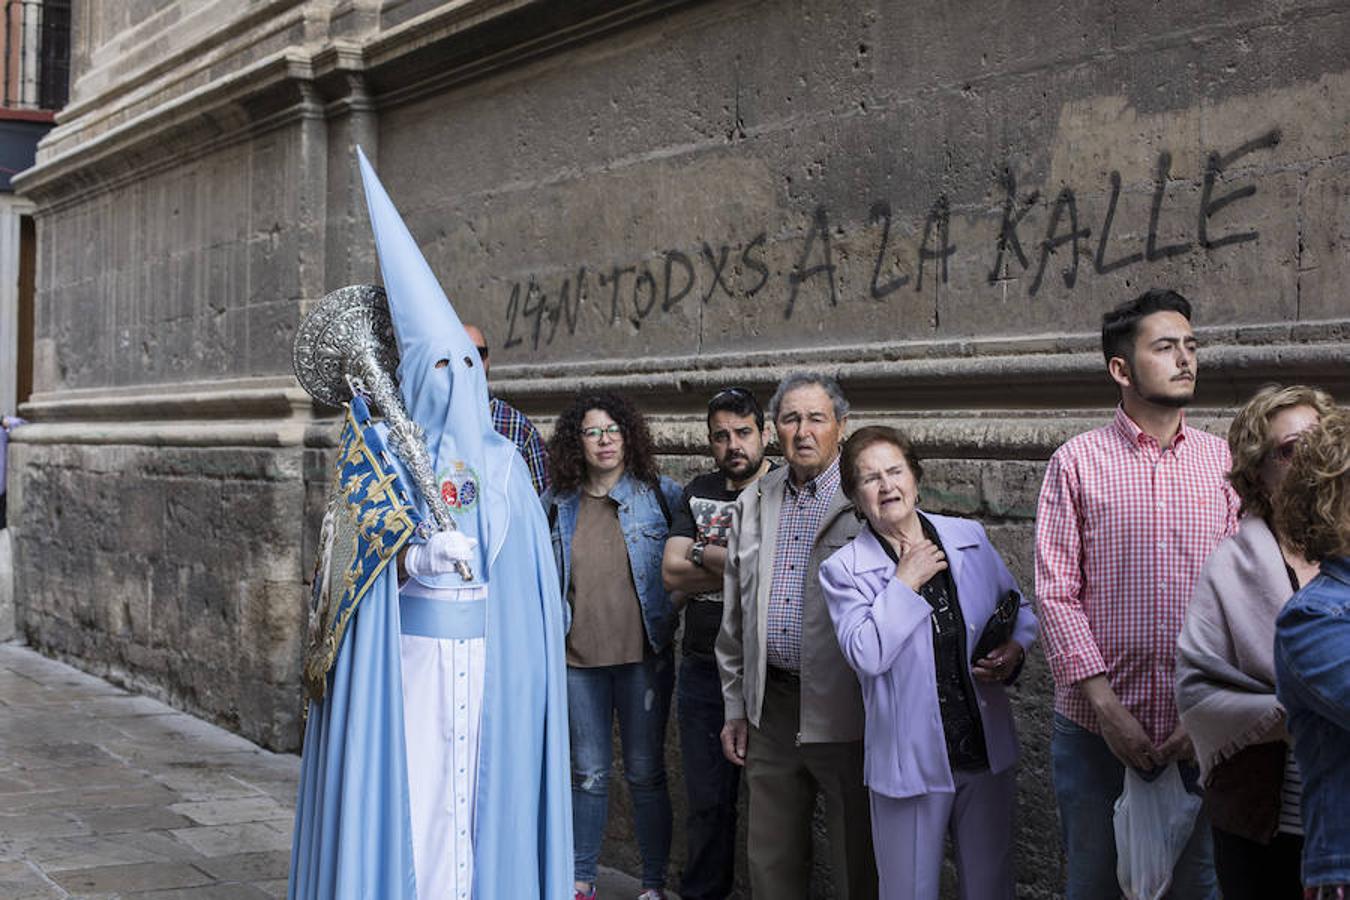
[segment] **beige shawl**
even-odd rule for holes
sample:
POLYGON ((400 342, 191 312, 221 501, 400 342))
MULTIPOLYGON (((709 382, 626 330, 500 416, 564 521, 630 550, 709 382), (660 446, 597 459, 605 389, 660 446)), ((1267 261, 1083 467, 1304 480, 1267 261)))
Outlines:
POLYGON ((1284 714, 1274 695, 1273 649, 1276 617, 1293 593, 1280 548, 1270 529, 1260 517, 1243 517, 1236 533, 1223 541, 1206 561, 1187 612, 1177 647, 1177 702, 1181 719, 1194 744, 1204 784, 1215 766, 1265 735, 1284 714))

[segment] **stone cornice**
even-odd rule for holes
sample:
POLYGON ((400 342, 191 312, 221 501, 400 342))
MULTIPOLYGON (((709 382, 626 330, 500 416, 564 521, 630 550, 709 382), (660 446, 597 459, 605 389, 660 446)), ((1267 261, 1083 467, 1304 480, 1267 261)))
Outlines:
MULTIPOLYGON (((528 412, 544 412, 579 390, 619 390, 643 395, 650 402, 686 402, 684 395, 704 396, 727 384, 744 384, 766 397, 783 374, 805 368, 827 372, 840 380, 856 407, 879 409, 975 409, 1010 406, 1031 409, 1094 408, 1110 401, 1115 392, 1106 378, 1096 336, 1071 335, 942 342, 870 345, 793 351, 789 361, 778 351, 637 360, 596 360, 552 365, 504 366, 494 372, 493 389, 528 412)), ((1228 328, 1198 329, 1203 348, 1199 399, 1221 407, 1236 405, 1268 381, 1315 383, 1342 397, 1350 395, 1350 322, 1338 321, 1240 329, 1228 328)))
MULTIPOLYGON (((938 360, 1037 355, 1089 354, 1099 359, 1100 336, 1094 332, 1032 335, 1004 335, 936 340, 862 343, 793 348, 791 364, 796 367, 829 367, 837 364, 872 361, 938 360)), ((634 360, 589 360, 494 366, 495 379, 522 380, 538 377, 559 376, 575 377, 590 374, 637 374, 678 370, 717 370, 719 375, 731 368, 761 368, 783 365, 783 350, 765 349, 682 356, 645 357, 634 360)), ((1204 351, 1225 346, 1259 347, 1296 346, 1342 346, 1350 344, 1350 318, 1234 326, 1202 326, 1194 329, 1204 351)))
POLYGON ((72 201, 142 176, 158 167, 173 164, 250 137, 307 114, 318 116, 323 112, 301 86, 313 83, 309 55, 299 50, 288 50, 260 61, 228 77, 175 98, 152 111, 132 119, 64 153, 38 163, 14 179, 16 188, 45 208, 72 201))
MULTIPOLYGON (((745 384, 767 398, 775 382, 789 370, 811 366, 839 377, 854 407, 854 425, 882 421, 907 428, 929 456, 1042 459, 1066 438, 1100 422, 1114 403, 1114 392, 1104 377, 1099 352, 1078 348, 1088 336, 1068 336, 1061 351, 985 354, 925 358, 869 357, 840 360, 837 350, 820 350, 820 358, 760 359, 758 365, 704 365, 683 369, 668 359, 666 371, 622 371, 623 363, 595 364, 590 375, 574 371, 521 378, 511 369, 494 382, 494 390, 529 412, 546 431, 565 400, 579 390, 617 389, 639 396, 639 405, 648 411, 657 445, 665 453, 701 453, 704 438, 701 405, 708 394, 726 384, 745 384)), ((19 411, 35 423, 14 433, 16 440, 44 443, 119 443, 205 446, 232 444, 330 446, 335 435, 333 412, 314 403, 289 375, 150 388, 130 387, 68 391, 36 395, 19 411)), ((1350 395, 1350 342, 1211 344, 1204 349, 1197 407, 1190 414, 1194 424, 1220 431, 1226 417, 1260 385, 1273 380, 1318 384, 1342 399, 1350 395)))
POLYGON ((370 38, 364 46, 366 69, 383 108, 406 103, 503 68, 513 67, 698 0, 468 0, 437 9, 370 38))
MULTIPOLYGON (((100 95, 68 109, 39 150, 39 163, 13 179, 16 188, 35 200, 45 212, 170 165, 177 164, 302 118, 330 116, 398 104, 601 34, 694 0, 466 0, 446 5, 374 35, 334 38, 280 51, 171 98, 79 143, 80 131, 113 115, 103 104, 110 95, 100 95)), ((257 16, 231 24, 231 35, 247 29, 257 16)), ((151 70, 162 81, 172 69, 168 62, 151 70)), ((135 81, 149 91, 145 75, 135 81)), ((139 95, 132 92, 122 111, 139 95)), ((185 51, 173 58, 191 58, 185 51)))
POLYGON ((23 415, 35 422, 129 422, 151 420, 308 418, 315 403, 290 375, 203 382, 189 382, 173 385, 96 388, 34 394, 23 406, 23 415))
POLYGON ((114 445, 172 447, 273 447, 336 446, 336 423, 334 419, 331 438, 325 436, 327 429, 320 429, 312 441, 310 436, 314 429, 310 423, 285 421, 279 422, 241 420, 234 421, 35 423, 15 432, 14 443, 45 445, 114 445))
MULTIPOLYGON (((857 412, 850 416, 850 428, 883 423, 904 429, 926 459, 979 459, 1043 461, 1068 438, 1110 421, 1111 406, 1103 406, 1066 415, 1045 411, 952 414, 935 411, 903 414, 857 412)), ((313 418, 274 420, 101 421, 33 423, 11 433, 14 444, 55 445, 114 445, 171 447, 297 447, 321 449, 336 447, 340 419, 317 415, 313 418)), ((706 422, 700 413, 656 413, 646 416, 657 452, 666 456, 702 456, 706 454, 706 422)), ((1225 433, 1232 410, 1198 407, 1187 411, 1187 424, 1217 434, 1225 433)), ((533 419, 547 437, 555 420, 550 416, 533 419)), ((780 454, 776 445, 770 445, 771 453, 780 454)))
MULTIPOLYGON (((271 30, 288 27, 298 18, 303 18, 303 10, 296 10, 307 0, 265 0, 254 4, 238 17, 207 33, 198 41, 181 47, 139 70, 125 73, 126 77, 112 79, 106 86, 87 97, 77 97, 59 112, 57 119, 62 125, 57 135, 75 133, 93 123, 119 115, 163 91, 170 91, 219 62, 219 56, 213 52, 245 37, 260 27, 271 30)), ((81 82, 98 74, 96 69, 81 77, 81 82)), ((82 85, 76 84, 77 94, 82 85)))

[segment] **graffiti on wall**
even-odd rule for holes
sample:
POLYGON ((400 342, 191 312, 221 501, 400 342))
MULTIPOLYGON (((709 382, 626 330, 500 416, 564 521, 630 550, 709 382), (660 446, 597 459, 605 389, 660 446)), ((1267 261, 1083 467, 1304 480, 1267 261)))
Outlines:
MULTIPOLYGON (((1125 247, 1117 217, 1123 182, 1119 170, 1109 172, 1109 197, 1100 220, 1089 221, 1080 211, 1077 192, 1067 184, 1047 203, 1038 189, 1021 194, 1011 166, 1000 173, 1001 218, 991 245, 959 247, 951 238, 949 199, 940 194, 927 209, 913 252, 912 266, 900 274, 884 275, 897 250, 894 209, 886 199, 874 201, 864 226, 872 231, 874 251, 868 295, 878 302, 902 290, 922 291, 926 283, 950 284, 953 259, 962 254, 975 254, 986 285, 1018 281, 1033 298, 1057 277, 1066 289, 1074 289, 1086 259, 1097 276, 1194 253, 1213 251, 1259 239, 1257 229, 1243 229, 1237 204, 1257 194, 1256 184, 1220 182, 1236 163, 1280 143, 1280 131, 1271 129, 1227 152, 1210 151, 1205 161, 1198 201, 1191 211, 1196 225, 1189 240, 1161 243, 1159 226, 1173 173, 1171 152, 1161 150, 1156 160, 1148 217, 1142 240, 1125 247), (1032 212, 1048 208, 1041 228, 1032 212)), ((754 298, 779 278, 785 299, 781 315, 790 321, 804 285, 818 286, 832 307, 840 303, 835 246, 842 232, 823 204, 815 208, 794 253, 791 266, 776 274, 766 258, 770 237, 764 229, 724 243, 664 249, 643 260, 596 266, 582 264, 556 284, 532 277, 513 283, 504 307, 505 349, 520 347, 536 350, 553 343, 560 334, 575 335, 583 303, 599 304, 611 326, 626 321, 637 327, 652 315, 670 313, 682 304, 754 298)))

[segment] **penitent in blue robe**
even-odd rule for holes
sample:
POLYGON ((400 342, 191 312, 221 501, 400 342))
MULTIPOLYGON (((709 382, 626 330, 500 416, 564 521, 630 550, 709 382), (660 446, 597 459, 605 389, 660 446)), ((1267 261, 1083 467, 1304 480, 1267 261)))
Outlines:
MULTIPOLYGON (((474 568, 475 583, 486 582, 485 663, 473 839, 475 900, 526 900, 572 896, 572 828, 562 603, 546 521, 525 465, 512 443, 492 431, 485 384, 475 349, 363 155, 360 159, 401 358, 398 386, 408 413, 425 429, 430 457, 436 473, 461 460, 477 475, 478 501, 456 522, 479 543, 474 568)), ((411 837, 407 755, 403 719, 398 585, 392 564, 374 579, 343 633, 323 700, 311 704, 304 747, 288 895, 293 900, 418 900, 411 837)), ((459 576, 443 576, 447 587, 455 586, 459 576)))
MULTIPOLYGON (((523 461, 512 448, 506 474, 505 492, 488 488, 490 500, 510 508, 509 522, 488 572, 491 594, 487 607, 486 660, 474 846, 475 865, 474 896, 480 900, 566 897, 571 890, 573 866, 565 684, 547 674, 561 670, 563 657, 561 603, 544 516, 523 461)), ((332 671, 326 698, 311 705, 306 733, 291 868, 290 898, 415 899, 401 688, 397 582, 392 567, 380 575, 355 612, 332 671)))

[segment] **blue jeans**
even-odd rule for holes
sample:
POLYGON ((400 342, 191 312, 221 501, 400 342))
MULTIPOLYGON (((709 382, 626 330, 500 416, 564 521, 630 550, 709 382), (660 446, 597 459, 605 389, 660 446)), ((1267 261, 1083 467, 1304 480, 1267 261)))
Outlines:
POLYGON ((639 663, 589 668, 567 667, 570 740, 571 744, 575 881, 594 882, 608 810, 608 787, 612 766, 612 736, 614 713, 618 716, 625 777, 632 797, 638 843, 643 867, 642 888, 664 887, 672 834, 672 815, 664 757, 665 732, 674 685, 674 656, 670 648, 639 663))
MULTIPOLYGON (((1116 870, 1117 861, 1113 820, 1115 801, 1123 791, 1124 765, 1114 756, 1103 738, 1057 713, 1054 717, 1051 748, 1053 779, 1059 810, 1063 847, 1069 864, 1065 900, 1107 900, 1121 896, 1116 870)), ((1167 896, 1171 900, 1212 900, 1217 897, 1210 828, 1206 814, 1202 810, 1186 846, 1173 871, 1173 882, 1167 896)), ((1199 794, 1197 766, 1182 763, 1181 774, 1188 791, 1199 794)))
POLYGON ((738 793, 741 769, 729 762, 723 754, 720 735, 725 719, 720 678, 715 660, 687 655, 682 658, 678 681, 677 714, 688 804, 687 829, 688 858, 681 881, 680 894, 686 900, 724 900, 733 887, 738 793))

